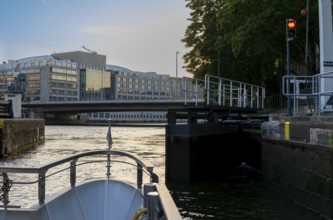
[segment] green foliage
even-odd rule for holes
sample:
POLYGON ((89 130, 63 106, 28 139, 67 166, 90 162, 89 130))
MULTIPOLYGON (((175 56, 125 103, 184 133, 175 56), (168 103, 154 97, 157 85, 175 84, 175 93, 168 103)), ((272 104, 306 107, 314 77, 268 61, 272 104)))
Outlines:
MULTIPOLYGON (((293 71, 304 76, 305 45, 306 35, 306 17, 302 17, 300 11, 306 7, 306 0, 300 0, 291 1, 287 0, 189 0, 187 6, 191 11, 191 23, 187 28, 182 42, 191 49, 183 58, 185 62, 187 71, 193 74, 195 78, 203 78, 205 74, 217 75, 218 63, 218 52, 220 55, 220 64, 221 76, 230 79, 239 80, 267 87, 267 95, 279 93, 280 81, 282 76, 286 74, 286 18, 292 18, 297 21, 296 38, 291 43, 291 58, 294 66, 299 67, 293 71)), ((309 7, 309 31, 308 35, 309 41, 308 58, 307 69, 309 73, 305 74, 315 74, 316 46, 319 45, 318 22, 318 8, 317 1, 311 1, 309 7)))

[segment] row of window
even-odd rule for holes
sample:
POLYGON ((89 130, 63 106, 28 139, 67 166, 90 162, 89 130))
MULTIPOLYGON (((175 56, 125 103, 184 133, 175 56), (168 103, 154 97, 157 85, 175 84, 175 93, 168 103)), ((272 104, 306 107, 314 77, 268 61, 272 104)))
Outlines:
POLYGON ((172 97, 170 96, 146 96, 148 95, 143 96, 139 96, 125 95, 117 95, 117 99, 120 100, 159 100, 168 99, 172 97))
POLYGON ((159 86, 159 85, 168 87, 169 85, 170 87, 170 82, 167 80, 156 80, 144 79, 140 79, 140 80, 136 78, 123 78, 117 77, 117 81, 118 85, 122 84, 131 85, 138 85, 136 84, 143 85, 152 85, 159 86))
POLYGON ((58 73, 69 74, 74 75, 78 75, 78 72, 75 70, 66 69, 58 68, 53 68, 52 67, 51 72, 58 73))
POLYGON ((50 94, 55 95, 55 94, 60 95, 76 96, 78 95, 78 92, 77 91, 63 90, 55 89, 51 89, 49 90, 50 94))
POLYGON ((24 69, 25 68, 38 67, 51 66, 55 66, 68 68, 73 69, 77 69, 77 64, 69 61, 65 61, 51 60, 38 60, 34 61, 20 63, 17 65, 22 65, 24 69))
POLYGON ((59 75, 51 74, 50 78, 53 80, 69 81, 72 82, 78 82, 78 81, 77 77, 63 76, 59 75))
POLYGON ((100 112, 98 113, 88 113, 88 117, 91 119, 103 119, 103 120, 111 118, 118 119, 166 119, 166 113, 156 112, 158 113, 145 113, 141 112, 135 113, 123 113, 125 112, 119 113, 104 112, 100 112))

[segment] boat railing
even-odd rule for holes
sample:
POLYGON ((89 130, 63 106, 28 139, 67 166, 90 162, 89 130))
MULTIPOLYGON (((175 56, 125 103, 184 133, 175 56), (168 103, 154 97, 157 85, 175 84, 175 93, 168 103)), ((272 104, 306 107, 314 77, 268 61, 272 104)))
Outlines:
POLYGON ((46 190, 46 178, 61 172, 65 170, 70 170, 69 179, 71 188, 75 186, 77 177, 77 172, 76 170, 77 166, 89 163, 102 162, 106 162, 106 176, 108 180, 111 176, 110 167, 111 169, 111 164, 116 162, 120 163, 124 163, 136 166, 137 172, 137 188, 141 190, 143 182, 143 173, 146 173, 150 179, 150 183, 158 183, 158 177, 153 171, 153 167, 148 161, 144 162, 141 158, 136 155, 129 153, 121 151, 111 150, 95 150, 93 151, 88 151, 69 156, 59 160, 54 161, 38 167, 0 167, 0 172, 3 178, 2 185, 0 189, 0 200, 4 203, 0 207, 7 208, 20 208, 20 206, 13 206, 9 205, 9 194, 11 186, 17 184, 38 184, 38 199, 40 205, 44 204, 45 200, 46 190), (9 174, 15 174, 13 173, 22 174, 38 174, 38 178, 34 181, 27 181, 23 182, 10 179, 9 174), (78 164, 78 160, 81 158, 91 156, 95 156, 98 155, 106 155, 108 158, 101 160, 88 161, 78 164), (69 162, 69 167, 64 168, 49 174, 46 173, 51 169, 69 162), (127 157, 136 163, 117 160, 111 160, 111 156, 116 156, 127 157))

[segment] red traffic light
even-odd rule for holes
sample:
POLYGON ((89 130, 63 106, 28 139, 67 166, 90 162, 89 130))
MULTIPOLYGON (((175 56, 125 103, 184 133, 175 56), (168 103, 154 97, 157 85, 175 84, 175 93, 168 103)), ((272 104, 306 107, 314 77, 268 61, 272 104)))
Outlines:
POLYGON ((293 40, 296 36, 296 26, 297 24, 295 20, 293 19, 287 19, 286 22, 286 36, 288 40, 293 40))
POLYGON ((296 21, 293 19, 289 19, 287 23, 287 27, 290 29, 292 29, 296 28, 296 21))

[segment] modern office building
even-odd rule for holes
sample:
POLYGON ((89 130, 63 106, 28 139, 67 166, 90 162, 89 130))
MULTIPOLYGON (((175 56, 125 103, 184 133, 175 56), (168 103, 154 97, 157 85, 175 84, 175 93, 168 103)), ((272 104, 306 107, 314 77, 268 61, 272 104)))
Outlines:
POLYGON ((9 60, 8 63, 4 63, 0 65, 0 79, 1 87, 0 94, 2 98, 7 91, 7 88, 10 83, 14 81, 18 74, 25 74, 27 82, 27 89, 23 97, 23 101, 73 101, 79 100, 79 89, 78 82, 79 78, 78 71, 78 67, 77 63, 67 60, 59 60, 50 55, 40 56, 32 57, 16 60, 9 60))
MULTIPOLYGON (((193 84, 191 78, 185 78, 171 77, 166 74, 158 74, 155 72, 144 72, 134 71, 119 66, 106 64, 106 56, 91 52, 73 51, 74 52, 56 53, 49 55, 31 57, 15 60, 9 60, 0 64, 0 98, 4 98, 9 86, 19 74, 25 74, 26 78, 27 88, 23 95, 23 101, 30 102, 63 101, 96 100, 171 100, 183 99, 186 93, 187 99, 198 98, 202 97, 202 90, 197 85, 193 84)), ((89 114, 89 117, 96 119, 101 118, 105 119, 105 116, 116 119, 122 120, 128 118, 135 120, 141 117, 146 120, 157 119, 155 120, 165 119, 165 113, 158 112, 154 113, 146 114, 139 112, 131 113, 110 113, 89 114)))
POLYGON ((79 79, 78 89, 79 87, 79 100, 108 100, 112 99, 111 94, 111 73, 105 69, 106 67, 106 56, 95 53, 90 53, 78 51, 73 51, 75 52, 58 53, 51 55, 60 60, 70 60, 78 64, 79 79))
POLYGON ((157 74, 154 72, 145 72, 130 71, 132 70, 118 68, 117 66, 107 65, 107 69, 112 73, 112 86, 114 95, 114 99, 119 100, 154 100, 169 99, 173 98, 172 93, 172 84, 169 75, 165 75, 157 74))
POLYGON ((22 100, 31 102, 38 101, 67 101, 90 100, 99 100, 110 99, 111 90, 110 86, 111 82, 110 72, 105 71, 106 61, 106 57, 103 55, 87 53, 87 52, 76 51, 65 53, 57 53, 50 55, 30 57, 17 60, 10 60, 6 63, 0 64, 0 94, 3 98, 9 84, 14 81, 15 77, 19 74, 25 74, 27 81, 27 90, 22 100))

